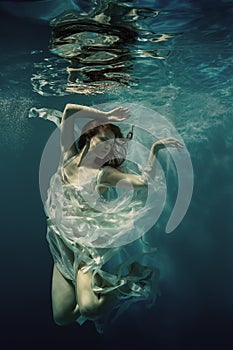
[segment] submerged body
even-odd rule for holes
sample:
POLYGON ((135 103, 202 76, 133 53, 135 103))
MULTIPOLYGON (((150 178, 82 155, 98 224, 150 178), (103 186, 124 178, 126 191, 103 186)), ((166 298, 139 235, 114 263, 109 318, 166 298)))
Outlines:
POLYGON ((147 176, 154 177, 157 151, 165 146, 169 147, 182 148, 181 142, 173 138, 169 138, 155 142, 152 146, 147 162, 148 166, 142 174, 135 174, 122 171, 120 167, 124 160, 116 152, 116 145, 120 139, 125 141, 119 128, 109 122, 114 121, 122 121, 129 117, 129 110, 122 108, 117 108, 109 112, 103 112, 92 108, 68 104, 64 110, 61 123, 61 161, 58 170, 51 180, 45 209, 48 219, 48 230, 47 237, 54 262, 52 289, 52 301, 54 318, 56 323, 61 325, 76 321, 81 324, 87 319, 94 321, 98 331, 102 331, 104 324, 109 317, 117 316, 131 304, 144 299, 148 304, 153 304, 157 293, 158 272, 155 261, 155 249, 147 245, 139 231, 147 224, 146 212, 143 206, 143 196, 136 196, 139 192, 144 193, 147 189, 147 176), (74 118, 84 118, 88 116, 95 120, 86 125, 79 139, 77 147, 74 137, 74 118), (129 191, 129 183, 134 193, 129 206, 122 206, 122 202, 129 191), (139 215, 145 214, 143 223, 136 220, 139 215), (117 186, 123 192, 122 196, 116 190, 117 186))

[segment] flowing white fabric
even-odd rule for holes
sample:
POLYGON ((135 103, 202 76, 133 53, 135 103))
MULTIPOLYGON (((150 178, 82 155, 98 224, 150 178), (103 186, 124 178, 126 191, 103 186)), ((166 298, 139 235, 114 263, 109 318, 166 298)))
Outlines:
MULTIPOLYGON (((68 184, 63 181, 63 170, 60 166, 51 179, 47 199, 44 206, 48 224, 47 238, 52 256, 57 267, 64 277, 70 280, 74 283, 77 270, 80 265, 84 273, 91 270, 93 276, 92 283, 93 291, 104 294, 115 291, 119 301, 116 307, 116 317, 133 303, 143 299, 149 306, 154 303, 157 293, 158 271, 156 267, 156 249, 150 246, 144 242, 142 232, 145 232, 149 222, 153 221, 153 211, 156 205, 160 203, 164 187, 159 186, 159 182, 153 184, 153 188, 157 186, 161 191, 153 192, 153 195, 137 192, 118 190, 109 186, 106 197, 100 196, 98 190, 101 178, 105 168, 100 171, 97 177, 79 185, 68 184), (96 285, 94 276, 97 274, 102 277, 102 286, 96 285), (155 198, 160 195, 160 200, 155 198)), ((60 125, 60 111, 54 113, 50 110, 33 108, 30 117, 35 116, 50 120, 58 126, 60 125)), ((95 320, 97 331, 102 331, 105 320, 95 320)), ((86 320, 82 317, 76 321, 81 324, 86 320)))

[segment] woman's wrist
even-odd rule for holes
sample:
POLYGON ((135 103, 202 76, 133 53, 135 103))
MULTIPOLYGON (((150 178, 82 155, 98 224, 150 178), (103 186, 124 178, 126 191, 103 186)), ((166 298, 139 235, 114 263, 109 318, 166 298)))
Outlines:
POLYGON ((113 116, 114 115, 112 110, 110 111, 103 112, 105 111, 102 112, 103 116, 103 118, 107 119, 113 116))
POLYGON ((163 149, 164 147, 163 143, 159 142, 161 141, 156 141, 152 146, 152 151, 155 156, 157 154, 159 150, 163 149))

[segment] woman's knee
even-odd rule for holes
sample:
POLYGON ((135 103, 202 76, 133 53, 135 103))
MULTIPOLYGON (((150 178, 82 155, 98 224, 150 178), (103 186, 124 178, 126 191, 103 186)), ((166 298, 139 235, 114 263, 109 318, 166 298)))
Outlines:
MULTIPOLYGON (((93 280, 93 276, 91 272, 84 273, 80 268, 77 272, 76 285, 76 298, 78 302, 80 314, 85 317, 92 320, 97 318, 107 313, 115 302, 114 298, 112 293, 108 293, 107 295, 100 294, 96 294, 93 290, 92 285, 93 280)), ((102 280, 97 274, 94 277, 95 284, 100 285, 102 280)))
POLYGON ((79 310, 81 315, 89 319, 94 319, 101 315, 101 309, 100 305, 87 296, 86 297, 80 298, 79 301, 79 310))
POLYGON ((79 300, 79 310, 81 315, 89 319, 95 319, 106 314, 113 308, 116 303, 116 297, 114 293, 109 293, 106 295, 99 295, 98 297, 96 294, 94 299, 92 295, 87 293, 87 294, 82 295, 82 296, 79 300))
POLYGON ((60 326, 63 326, 69 324, 71 321, 71 315, 67 314, 69 313, 64 313, 63 311, 63 313, 60 311, 53 311, 53 319, 56 324, 60 326))

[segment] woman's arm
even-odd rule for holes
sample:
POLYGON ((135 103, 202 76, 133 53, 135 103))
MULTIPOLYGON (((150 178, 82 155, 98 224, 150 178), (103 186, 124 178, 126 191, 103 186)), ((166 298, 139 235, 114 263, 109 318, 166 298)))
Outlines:
POLYGON ((120 185, 120 187, 125 188, 123 187, 127 188, 127 184, 131 184, 132 185, 136 188, 142 188, 147 186, 147 184, 143 177, 139 175, 124 173, 120 171, 115 168, 110 167, 112 166, 108 166, 106 167, 105 167, 100 180, 101 184, 101 185, 112 186, 120 185))
POLYGON ((112 121, 122 121, 129 117, 129 111, 127 108, 119 107, 107 112, 106 111, 102 111, 92 107, 85 106, 74 104, 67 104, 64 110, 62 120, 63 121, 70 117, 71 116, 81 118, 89 118, 97 120, 112 121))
MULTIPOLYGON (((124 173, 116 169, 109 166, 104 169, 103 174, 101 178, 101 184, 107 184, 105 185, 116 186, 121 180, 121 187, 127 186, 127 182, 131 184, 136 188, 142 188, 147 186, 147 182, 144 176, 124 173)), ((179 149, 183 148, 183 144, 178 140, 174 138, 166 138, 155 142, 152 146, 148 157, 147 164, 143 172, 153 178, 155 177, 156 163, 157 158, 159 150, 169 147, 175 148, 179 150, 179 149)))
POLYGON ((81 105, 73 104, 67 104, 65 107, 62 119, 62 121, 64 121, 72 116, 74 117, 83 118, 102 119, 106 118, 107 112, 101 111, 97 109, 90 107, 81 105))
POLYGON ((168 138, 167 138, 156 141, 152 146, 150 151, 149 154, 146 167, 145 166, 144 172, 152 178, 156 177, 155 176, 156 170, 156 163, 158 155, 159 150, 164 149, 168 147, 175 148, 178 150, 182 149, 183 148, 183 144, 177 139, 172 137, 168 138))
POLYGON ((126 108, 119 107, 112 110, 108 112, 98 110, 98 109, 86 106, 79 105, 73 104, 67 104, 63 112, 61 124, 61 143, 62 153, 66 155, 66 159, 71 157, 76 154, 77 154, 77 150, 75 145, 74 128, 74 123, 76 118, 89 118, 98 120, 102 120, 105 122, 118 121, 122 121, 129 117, 129 110, 126 108))

